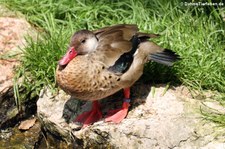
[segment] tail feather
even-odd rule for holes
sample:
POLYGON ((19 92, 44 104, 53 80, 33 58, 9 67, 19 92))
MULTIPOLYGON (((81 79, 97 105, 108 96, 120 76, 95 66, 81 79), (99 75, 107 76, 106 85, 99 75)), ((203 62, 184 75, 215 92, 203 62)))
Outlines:
POLYGON ((180 59, 179 55, 178 55, 174 52, 168 49, 165 49, 164 51, 152 54, 149 55, 149 60, 151 60, 155 62, 169 66, 172 66, 174 62, 180 59))

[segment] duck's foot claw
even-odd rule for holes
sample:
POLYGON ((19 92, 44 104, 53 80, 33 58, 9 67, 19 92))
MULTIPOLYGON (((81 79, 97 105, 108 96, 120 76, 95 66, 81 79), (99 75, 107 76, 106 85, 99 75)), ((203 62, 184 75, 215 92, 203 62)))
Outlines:
POLYGON ((128 112, 128 108, 130 104, 127 102, 123 102, 123 104, 122 108, 114 110, 108 111, 108 113, 105 119, 106 122, 110 122, 119 123, 126 117, 128 112))
POLYGON ((93 103, 93 107, 91 111, 85 112, 81 114, 78 116, 77 117, 75 120, 75 122, 78 122, 83 123, 82 129, 83 128, 84 128, 93 123, 98 121, 102 118, 102 114, 99 108, 98 102, 97 104, 95 103, 93 103))

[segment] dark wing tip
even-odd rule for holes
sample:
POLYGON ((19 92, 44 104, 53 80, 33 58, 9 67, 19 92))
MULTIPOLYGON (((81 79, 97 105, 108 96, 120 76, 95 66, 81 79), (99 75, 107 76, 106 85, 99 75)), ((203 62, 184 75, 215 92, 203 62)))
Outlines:
POLYGON ((180 56, 173 51, 169 49, 165 49, 164 51, 157 53, 156 53, 149 55, 149 60, 151 60, 155 62, 169 66, 172 66, 174 62, 175 62, 181 59, 180 56))

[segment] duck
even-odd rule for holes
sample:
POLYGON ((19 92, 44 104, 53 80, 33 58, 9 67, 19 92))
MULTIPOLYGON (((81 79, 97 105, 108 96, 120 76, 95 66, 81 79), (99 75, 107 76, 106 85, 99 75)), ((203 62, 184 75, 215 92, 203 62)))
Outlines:
POLYGON ((99 100, 107 97, 123 89, 124 96, 123 103, 120 108, 110 110, 105 117, 105 122, 119 123, 127 116, 130 105, 130 88, 142 75, 145 64, 151 60, 164 65, 171 66, 179 59, 179 55, 171 50, 163 48, 148 39, 159 37, 159 35, 142 32, 140 32, 138 26, 134 24, 119 24, 100 28, 100 29, 91 31, 86 29, 75 32, 71 38, 66 54, 59 60, 56 70, 56 79, 58 86, 68 94, 77 99, 87 101, 92 101, 92 107, 90 111, 87 111, 77 116, 75 122, 83 123, 83 128, 88 126, 102 119, 103 117, 99 100))

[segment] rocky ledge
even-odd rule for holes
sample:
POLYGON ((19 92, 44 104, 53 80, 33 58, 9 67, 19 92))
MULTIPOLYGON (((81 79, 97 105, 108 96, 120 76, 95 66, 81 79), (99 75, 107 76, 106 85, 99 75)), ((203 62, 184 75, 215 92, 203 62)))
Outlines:
MULTIPOLYGON (((213 123, 205 120, 200 113, 200 107, 204 108, 203 105, 211 105, 219 107, 220 111, 225 109, 219 106, 216 102, 210 102, 206 99, 202 100, 193 99, 187 88, 182 86, 178 87, 171 87, 168 89, 163 85, 156 87, 152 87, 143 84, 141 85, 135 85, 132 89, 133 96, 132 97, 133 101, 127 118, 119 124, 105 123, 104 119, 89 126, 81 130, 79 125, 72 122, 76 115, 90 107, 89 103, 82 105, 78 100, 72 99, 62 91, 57 94, 52 94, 49 89, 43 89, 43 90, 37 103, 37 111, 39 119, 44 129, 61 138, 73 147, 86 148, 140 148, 144 149, 155 148, 218 148, 225 148, 225 134, 224 130, 213 123)), ((103 115, 108 108, 112 108, 121 104, 121 101, 113 100, 115 98, 122 98, 120 93, 118 94, 103 100, 102 105, 103 115)))

